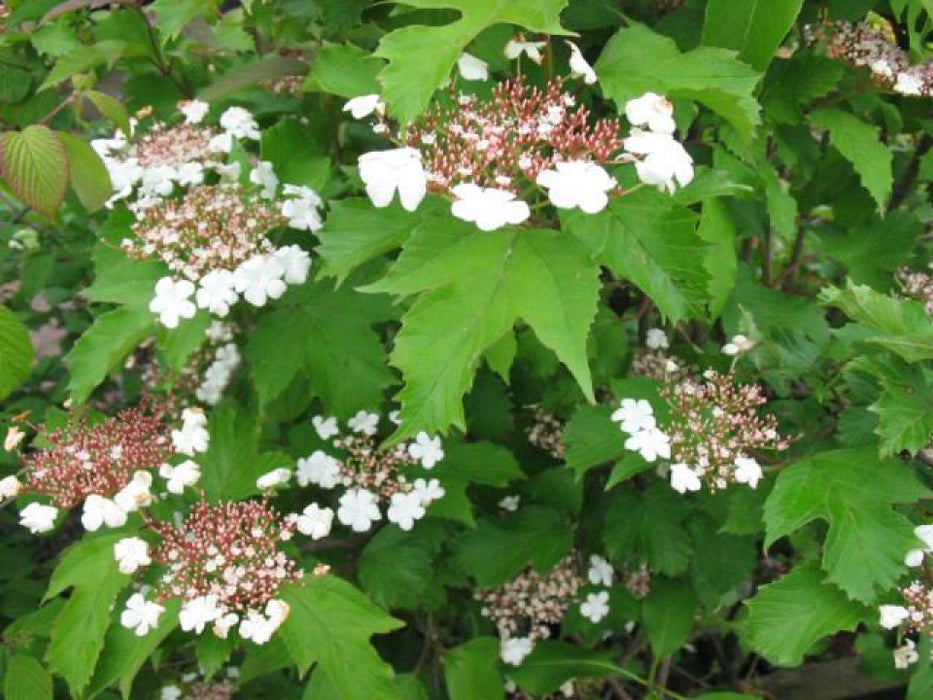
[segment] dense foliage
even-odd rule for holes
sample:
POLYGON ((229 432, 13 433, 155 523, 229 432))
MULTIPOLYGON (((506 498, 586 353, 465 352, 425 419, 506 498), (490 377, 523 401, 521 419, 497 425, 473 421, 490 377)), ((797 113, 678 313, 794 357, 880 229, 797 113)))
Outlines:
POLYGON ((252 0, 220 6, 217 0, 11 0, 0 8, 0 365, 1 616, 0 669, 4 697, 317 698, 763 698, 779 669, 860 656, 856 686, 887 683, 912 699, 933 698, 933 520, 933 278, 930 274, 933 2, 916 0, 252 0))

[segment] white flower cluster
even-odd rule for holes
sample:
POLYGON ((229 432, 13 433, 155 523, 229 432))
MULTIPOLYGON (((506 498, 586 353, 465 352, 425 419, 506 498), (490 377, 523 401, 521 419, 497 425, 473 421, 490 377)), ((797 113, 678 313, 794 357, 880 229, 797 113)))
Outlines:
MULTIPOLYGON (((672 104, 662 96, 650 92, 626 103, 625 112, 634 129, 622 143, 626 152, 618 162, 634 162, 640 181, 672 193, 692 180, 694 173, 691 158, 673 135, 676 129, 672 104)), ((435 174, 427 172, 422 163, 422 153, 409 142, 399 148, 365 153, 358 159, 359 172, 372 203, 379 208, 389 206, 397 191, 402 208, 413 212, 426 195, 435 174)), ((610 193, 618 187, 617 181, 598 163, 588 160, 561 160, 558 155, 552 167, 539 171, 534 181, 546 194, 551 204, 560 209, 578 209, 589 214, 596 214, 607 206, 610 193)), ((531 207, 508 187, 512 184, 509 177, 496 178, 497 187, 483 187, 471 180, 471 169, 466 165, 457 179, 467 179, 449 188, 453 200, 451 214, 465 221, 475 223, 480 230, 491 231, 503 226, 520 224, 531 216, 531 207)), ((357 118, 364 118, 376 112, 382 117, 384 106, 378 94, 369 94, 350 99, 343 108, 357 118)), ((488 64, 465 52, 457 62, 459 73, 466 80, 489 80, 488 64)), ((587 84, 595 84, 597 76, 576 45, 568 41, 571 52, 570 61, 571 77, 580 78, 587 84)), ((505 45, 504 54, 514 60, 524 53, 534 62, 540 62, 543 42, 528 42, 514 38, 505 45)), ((564 119, 564 109, 554 107, 553 124, 544 126, 551 130, 564 119)), ((388 129, 381 119, 377 126, 380 134, 388 129)), ((429 149, 433 142, 422 140, 429 149)))
MULTIPOLYGON (((300 487, 314 485, 326 490, 342 487, 345 491, 339 496, 336 519, 356 532, 365 532, 384 516, 379 502, 386 502, 384 518, 405 530, 411 530, 417 520, 425 516, 427 506, 445 495, 438 479, 416 478, 412 483, 400 469, 418 466, 429 470, 445 457, 440 438, 420 431, 413 442, 400 444, 390 450, 380 450, 373 444, 380 420, 379 414, 361 410, 346 422, 350 432, 342 437, 336 417, 314 416, 312 423, 321 440, 330 440, 339 458, 319 450, 297 461, 296 469, 279 468, 261 476, 257 481, 257 487, 264 490, 286 486, 294 477, 300 487)), ((295 521, 297 530, 316 540, 329 535, 335 514, 332 509, 312 502, 302 513, 289 516, 295 521)))
MULTIPOLYGON (((580 613, 594 624, 598 623, 610 612, 609 601, 609 592, 604 590, 587 594, 585 601, 580 606, 580 613)), ((587 574, 587 578, 591 584, 606 587, 611 587, 614 577, 614 571, 612 565, 604 558, 593 553, 590 557, 590 564, 587 574)))
POLYGON ((224 391, 229 383, 233 373, 241 363, 241 356, 235 344, 231 342, 218 348, 213 361, 206 370, 201 384, 196 391, 196 398, 214 407, 220 400, 224 391))
POLYGON ((171 436, 173 445, 177 453, 190 457, 176 465, 165 463, 160 466, 159 475, 166 480, 166 489, 169 493, 178 495, 183 493, 186 487, 194 486, 200 479, 201 473, 199 465, 191 458, 208 450, 210 438, 206 417, 202 409, 183 409, 182 416, 182 425, 181 429, 172 430, 171 436))

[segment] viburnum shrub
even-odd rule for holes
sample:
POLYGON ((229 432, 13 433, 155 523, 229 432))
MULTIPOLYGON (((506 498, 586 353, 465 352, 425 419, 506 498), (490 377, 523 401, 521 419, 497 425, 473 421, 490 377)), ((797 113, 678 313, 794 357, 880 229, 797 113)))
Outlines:
POLYGON ((933 5, 927 0, 250 0, 9 1, 0 6, 0 462, 0 674, 4 698, 288 698, 353 700, 551 698, 781 698, 791 684, 802 698, 850 698, 878 689, 912 700, 933 699, 933 205, 933 5))

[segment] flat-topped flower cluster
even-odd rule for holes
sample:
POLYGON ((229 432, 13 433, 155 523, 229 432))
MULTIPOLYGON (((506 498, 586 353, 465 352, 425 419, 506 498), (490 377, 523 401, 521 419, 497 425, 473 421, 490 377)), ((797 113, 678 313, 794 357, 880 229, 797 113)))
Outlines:
POLYGON ((933 61, 911 65, 909 54, 896 44, 894 38, 865 22, 855 23, 838 21, 808 26, 804 29, 807 42, 823 49, 827 55, 858 68, 863 67, 868 69, 875 84, 886 89, 908 96, 929 97, 933 92, 933 61))
POLYGON ((914 533, 922 546, 911 550, 906 554, 904 562, 907 566, 918 570, 918 576, 909 584, 898 591, 901 598, 901 604, 884 604, 879 607, 880 625, 886 629, 896 629, 901 643, 893 652, 894 664, 897 669, 908 668, 919 660, 916 639, 907 636, 918 637, 925 634, 933 640, 933 580, 930 569, 931 560, 930 556, 933 552, 933 525, 921 525, 914 528, 914 533))
MULTIPOLYGON (((633 162, 641 182, 671 192, 693 179, 692 159, 675 136, 674 106, 663 96, 649 92, 627 103, 624 110, 632 131, 625 138, 618 119, 602 119, 591 122, 589 109, 579 104, 560 77, 550 80, 543 88, 533 87, 521 76, 497 84, 489 98, 454 91, 447 100, 439 101, 421 118, 401 129, 389 120, 378 95, 362 95, 349 101, 344 109, 358 119, 376 113, 375 131, 393 140, 398 148, 364 153, 359 160, 359 173, 375 207, 389 206, 397 191, 402 207, 413 212, 429 191, 452 198, 451 214, 487 231, 528 221, 534 208, 546 202, 558 209, 577 209, 593 215, 607 207, 610 197, 625 194, 606 167, 633 162)), ((458 63, 463 79, 488 80, 488 65, 465 53, 458 63)), ((597 75, 572 45, 571 76, 595 84, 597 75)), ((525 53, 533 60, 540 57, 540 42, 512 42, 505 47, 504 54, 513 59, 525 53)))
MULTIPOLYGON (((229 155, 236 140, 245 144, 261 139, 261 131, 253 115, 241 107, 229 107, 219 118, 219 128, 201 124, 210 110, 206 102, 188 101, 179 105, 184 122, 173 125, 156 122, 130 140, 121 133, 91 142, 108 168, 115 191, 109 204, 125 199, 136 218, 130 235, 120 245, 133 258, 155 258, 165 263, 171 273, 157 282, 150 308, 167 328, 176 328, 182 319, 191 319, 199 308, 223 318, 241 297, 254 307, 280 297, 289 285, 305 283, 311 263, 309 254, 299 245, 277 246, 268 235, 284 227, 313 231, 322 227, 320 195, 306 185, 281 184, 270 162, 252 158, 252 166, 248 173, 229 155)), ((143 129, 134 121, 135 132, 143 129)))
POLYGON ((665 400, 670 418, 663 428, 659 425, 652 404, 644 399, 623 398, 611 418, 628 436, 624 448, 638 453, 646 460, 653 463, 659 459, 670 462, 668 470, 671 487, 681 493, 699 491, 704 484, 713 492, 737 483, 756 488, 764 473, 756 457, 760 450, 785 450, 789 442, 778 434, 776 418, 772 415, 759 416, 757 410, 768 401, 758 385, 738 385, 733 375, 708 370, 701 376, 671 377, 660 391, 660 397, 665 400))

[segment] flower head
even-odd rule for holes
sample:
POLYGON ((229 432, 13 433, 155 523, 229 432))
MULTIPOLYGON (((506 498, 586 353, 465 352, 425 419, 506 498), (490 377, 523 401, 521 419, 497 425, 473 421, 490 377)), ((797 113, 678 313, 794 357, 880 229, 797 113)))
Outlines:
POLYGON ((310 536, 313 540, 317 540, 327 536, 331 531, 334 515, 333 509, 321 507, 316 503, 311 503, 296 518, 296 529, 301 533, 305 535, 310 536))
POLYGON ((300 458, 297 462, 296 477, 300 486, 306 486, 311 483, 326 489, 331 489, 339 483, 340 477, 340 461, 320 450, 316 450, 308 458, 300 458))
POLYGON ((403 147, 382 151, 376 151, 363 154, 359 159, 359 172, 372 203, 378 208, 388 207, 397 190, 402 207, 408 211, 415 211, 427 192, 427 178, 421 163, 420 153, 415 148, 403 147))
POLYGON ((285 274, 285 269, 280 260, 273 255, 257 255, 242 263, 234 273, 235 289, 251 304, 258 307, 264 306, 268 299, 278 299, 283 295, 286 289, 286 284, 283 278, 285 274))
POLYGON ((539 65, 542 63, 543 57, 541 51, 548 43, 544 41, 526 41, 521 34, 509 40, 504 49, 504 54, 507 59, 512 60, 518 59, 523 53, 533 62, 539 65))
POLYGON ((166 487, 169 493, 178 494, 183 493, 186 487, 195 485, 199 480, 201 475, 199 465, 192 460, 188 459, 175 466, 166 463, 160 466, 159 475, 167 480, 166 487))
POLYGON ((151 563, 151 559, 149 555, 149 546, 146 541, 138 537, 128 537, 120 540, 115 543, 113 549, 114 557, 118 564, 118 568, 121 573, 128 574, 134 574, 139 568, 147 566, 151 563))
POLYGON ((145 636, 152 629, 158 626, 159 617, 165 611, 164 607, 152 601, 147 601, 142 593, 135 593, 127 600, 126 607, 120 617, 120 622, 123 627, 134 630, 137 636, 145 636))
POLYGON ((196 297, 198 307, 204 309, 217 316, 224 317, 229 313, 230 306, 236 303, 238 296, 235 290, 234 276, 231 271, 224 269, 216 269, 209 272, 200 279, 196 297))
POLYGON ((656 427, 656 420, 653 414, 653 408, 647 400, 639 399, 623 398, 620 403, 620 408, 616 409, 611 416, 612 421, 619 422, 621 430, 633 435, 643 430, 651 429, 656 427))
POLYGON ((369 530, 373 522, 380 520, 382 516, 378 507, 375 495, 371 492, 364 489, 349 489, 339 499, 339 508, 337 512, 337 516, 340 522, 350 527, 354 532, 365 532, 369 530))
POLYGON ((444 452, 442 448, 441 438, 438 436, 429 436, 425 431, 420 431, 417 435, 415 441, 408 446, 408 452, 411 457, 421 462, 422 466, 426 469, 431 469, 440 461, 444 458, 444 452))
POLYGON ((150 301, 149 310, 159 315, 159 322, 168 328, 176 328, 182 318, 187 319, 193 318, 197 310, 195 304, 189 299, 195 292, 195 286, 188 280, 174 280, 170 275, 160 279, 155 286, 155 297, 150 301))
POLYGON ((588 570, 587 577, 591 584, 596 585, 600 585, 608 587, 612 585, 614 576, 614 571, 612 565, 604 558, 598 555, 594 554, 590 556, 590 566, 588 570))
POLYGON ((617 182, 600 165, 587 161, 567 161, 555 163, 554 169, 541 171, 536 180, 537 184, 547 189, 549 199, 555 207, 563 209, 579 208, 586 213, 595 214, 605 208, 608 203, 608 192, 617 186, 617 182))
POLYGON ((425 510, 421 495, 414 491, 409 493, 396 492, 392 497, 387 513, 388 521, 398 524, 401 529, 407 531, 412 529, 416 521, 425 516, 425 510))
POLYGON ((57 508, 47 505, 34 502, 24 507, 20 512, 20 524, 28 529, 33 534, 37 534, 47 532, 53 529, 58 512, 57 508))
POLYGON ((680 186, 684 186, 690 183, 694 177, 693 160, 680 143, 669 134, 636 130, 624 141, 624 147, 628 152, 637 156, 635 164, 639 179, 646 184, 654 186, 672 193, 680 186))
POLYGON ((601 621, 609 612, 609 604, 608 606, 609 594, 605 591, 601 591, 596 593, 589 593, 580 607, 580 613, 585 617, 595 624, 601 621))
POLYGON ((670 438, 665 432, 655 427, 646 428, 631 435, 625 442, 625 449, 632 451, 639 452, 644 459, 649 462, 655 462, 658 458, 669 459, 671 455, 670 438))
POLYGON ((528 654, 530 654, 533 648, 533 643, 531 639, 527 637, 502 638, 500 649, 500 657, 504 663, 515 666, 520 665, 528 654))
POLYGON ((625 105, 624 109, 626 117, 633 126, 640 127, 645 127, 650 131, 662 134, 673 134, 676 128, 676 124, 673 118, 674 107, 667 98, 649 91, 640 97, 628 101, 625 105))
POLYGON ((236 138, 244 138, 254 140, 258 140, 260 136, 258 125, 253 115, 247 110, 238 106, 229 107, 221 116, 219 122, 222 129, 227 133, 236 138))

